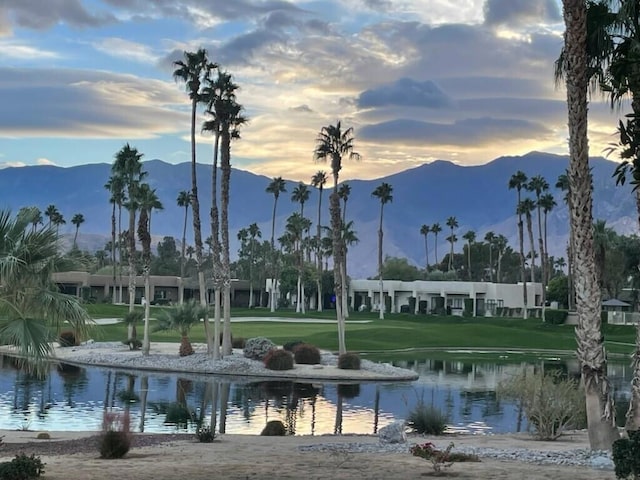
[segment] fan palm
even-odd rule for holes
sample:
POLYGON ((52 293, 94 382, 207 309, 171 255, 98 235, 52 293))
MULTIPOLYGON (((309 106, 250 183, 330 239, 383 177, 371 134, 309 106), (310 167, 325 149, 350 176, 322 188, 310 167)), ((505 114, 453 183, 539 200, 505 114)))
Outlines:
POLYGON ((59 210, 58 209, 55 205, 51 204, 49 204, 45 211, 45 215, 48 219, 48 227, 50 227, 53 225, 53 221, 55 217, 59 214, 59 210))
POLYGON ((476 233, 473 231, 468 231, 461 237, 467 241, 467 258, 468 278, 470 282, 472 280, 471 257, 471 244, 475 241, 476 237, 476 233))
MULTIPOLYGON (((347 254, 347 250, 344 246, 344 238, 343 241, 343 250, 342 263, 340 268, 341 272, 341 282, 343 286, 342 291, 342 303, 343 307, 342 311, 345 318, 349 318, 348 301, 348 289, 349 285, 347 279, 347 265, 348 261, 347 254)), ((342 201, 342 224, 344 225, 346 221, 347 204, 351 191, 351 185, 344 181, 338 188, 338 195, 342 201)))
POLYGON ((195 353, 189 338, 190 329, 200 321, 205 315, 205 307, 202 307, 197 301, 190 300, 171 308, 164 310, 160 316, 153 330, 155 331, 178 330, 181 336, 179 351, 179 356, 187 356, 195 353))
POLYGON ((112 204, 111 225, 111 255, 113 280, 112 301, 115 304, 117 300, 116 295, 116 276, 118 268, 116 261, 116 246, 120 244, 116 239, 117 232, 116 229, 116 206, 121 207, 124 201, 124 187, 121 176, 116 175, 111 175, 108 181, 104 186, 110 193, 110 203, 112 204))
POLYGON ((527 298, 526 275, 524 244, 524 226, 522 217, 522 213, 519 212, 519 206, 521 202, 521 194, 526 185, 528 179, 525 173, 521 171, 518 171, 511 176, 507 186, 510 190, 515 189, 517 193, 516 214, 517 212, 517 223, 519 239, 520 255, 520 259, 521 281, 523 285, 523 318, 526 319, 528 311, 527 308, 527 298))
POLYGON ((269 301, 271 312, 275 312, 277 305, 277 292, 276 285, 277 279, 276 277, 277 267, 276 263, 277 259, 275 248, 275 222, 277 209, 277 205, 280 194, 286 192, 286 184, 282 177, 274 177, 264 191, 273 195, 274 199, 272 214, 271 235, 270 239, 272 254, 271 268, 272 278, 272 288, 269 301))
POLYGON ((254 273, 255 251, 256 244, 258 239, 262 238, 262 234, 260 229, 256 222, 250 224, 248 230, 250 245, 250 253, 249 276, 250 286, 249 305, 250 309, 254 307, 254 273))
POLYGON ((485 234, 484 240, 487 242, 489 249, 489 281, 493 283, 493 251, 494 243, 496 239, 496 234, 492 231, 490 231, 485 234))
POLYGON ((434 223, 431 227, 431 231, 434 235, 434 254, 435 256, 434 263, 437 269, 438 262, 437 247, 438 235, 441 231, 442 233, 442 228, 439 223, 434 223))
POLYGON ((530 251, 529 255, 531 258, 531 283, 535 282, 534 269, 535 271, 535 261, 536 255, 533 231, 532 222, 532 213, 536 208, 535 201, 529 198, 525 198, 520 203, 517 210, 518 214, 525 216, 530 245, 530 251))
POLYGON ((333 234, 333 249, 334 279, 336 302, 336 313, 338 329, 339 354, 346 353, 345 332, 345 317, 343 312, 347 306, 342 303, 342 291, 345 287, 341 269, 344 259, 344 249, 341 236, 342 230, 342 221, 340 209, 340 198, 338 192, 339 173, 342 168, 342 161, 344 157, 354 160, 360 159, 360 154, 354 150, 354 133, 352 127, 343 130, 341 123, 339 120, 336 125, 323 126, 316 139, 316 147, 313 152, 315 161, 331 161, 331 168, 334 181, 333 192, 330 198, 330 207, 331 227, 333 234))
POLYGON ((454 245, 455 241, 453 240, 455 236, 454 229, 458 227, 458 223, 456 217, 451 216, 447 219, 446 224, 450 229, 450 236, 448 237, 450 244, 450 252, 448 264, 448 271, 451 271, 453 268, 454 245))
POLYGON ((378 265, 379 287, 380 302, 379 311, 379 319, 384 319, 384 312, 385 308, 383 282, 383 257, 382 253, 383 245, 383 217, 384 205, 393 201, 393 187, 389 184, 384 182, 376 188, 371 194, 380 201, 380 216, 378 234, 378 265))
POLYGON ((179 302, 180 304, 184 302, 184 288, 183 284, 185 275, 185 262, 186 240, 186 235, 188 211, 191 201, 190 195, 187 191, 183 190, 178 193, 177 202, 177 206, 184 208, 184 215, 182 239, 181 246, 180 269, 180 280, 179 302))
POLYGON ((73 248, 77 248, 77 239, 79 231, 80 225, 84 223, 85 221, 84 215, 80 213, 76 213, 72 218, 71 222, 75 227, 75 231, 73 243, 73 248))
POLYGON ((304 204, 308 201, 310 196, 310 192, 307 185, 302 182, 298 182, 300 183, 293 189, 291 196, 291 200, 295 203, 300 203, 300 215, 304 217, 304 204))
POLYGON ((542 176, 538 175, 531 178, 526 186, 527 190, 535 194, 535 208, 537 212, 538 234, 538 248, 540 253, 541 265, 541 282, 543 286, 542 291, 543 319, 544 321, 544 305, 546 300, 545 295, 545 280, 546 276, 545 259, 545 252, 543 238, 542 211, 542 206, 540 202, 541 195, 549 189, 549 184, 542 176))
POLYGON ((317 311, 321 312, 323 310, 322 291, 322 258, 321 239, 322 217, 322 199, 324 187, 327 181, 327 174, 323 171, 318 171, 312 177, 311 184, 319 190, 318 212, 317 221, 316 242, 317 248, 317 265, 318 273, 316 283, 317 281, 317 311))
POLYGON ((423 224, 420 228, 420 234, 424 236, 425 253, 426 263, 426 271, 428 272, 429 268, 428 249, 428 245, 427 238, 430 231, 431 231, 429 226, 425 224, 423 224))

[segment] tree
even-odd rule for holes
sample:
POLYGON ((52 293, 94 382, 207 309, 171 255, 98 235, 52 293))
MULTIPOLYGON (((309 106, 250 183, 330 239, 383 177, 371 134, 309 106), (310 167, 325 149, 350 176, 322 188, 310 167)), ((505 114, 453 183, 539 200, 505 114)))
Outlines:
POLYGON ((577 353, 581 365, 582 379, 585 390, 588 429, 591 449, 609 449, 618 436, 615 424, 612 395, 607 375, 607 364, 601 329, 601 294, 595 273, 592 222, 592 180, 589 164, 587 125, 587 89, 589 81, 587 63, 587 8, 584 0, 563 0, 563 14, 566 27, 564 37, 564 70, 566 78, 569 134, 569 194, 571 199, 570 216, 573 235, 572 251, 575 273, 578 325, 576 329, 577 353))
POLYGON ((383 320, 385 307, 384 299, 383 278, 383 257, 382 253, 383 243, 383 217, 384 205, 391 202, 393 199, 393 187, 384 181, 382 184, 375 188, 372 194, 375 197, 380 201, 380 216, 378 234, 378 264, 379 286, 380 303, 379 310, 379 319, 383 320))
MULTIPOLYGON (((174 80, 185 82, 187 92, 191 101, 191 128, 190 132, 191 148, 191 200, 194 234, 195 249, 198 274, 198 281, 200 296, 200 302, 202 306, 207 306, 207 289, 204 276, 204 265, 200 213, 200 207, 198 195, 195 130, 197 105, 201 100, 201 87, 206 78, 210 78, 211 72, 218 66, 208 60, 206 49, 200 49, 196 52, 183 52, 184 60, 178 60, 173 63, 176 68, 173 73, 174 80)), ((205 318, 204 326, 207 343, 207 353, 212 356, 214 349, 213 337, 207 317, 205 318)))
POLYGON ((322 199, 324 187, 327 181, 327 174, 323 171, 318 171, 313 176, 311 182, 313 186, 319 189, 318 213, 317 220, 316 242, 317 266, 318 273, 316 282, 317 284, 317 311, 320 312, 323 310, 322 285, 322 258, 321 239, 322 217, 322 199))
POLYGON ((450 236, 447 238, 450 243, 450 252, 448 266, 448 271, 451 271, 453 268, 454 244, 457 240, 453 230, 458 227, 458 223, 456 217, 451 216, 447 219, 446 224, 450 229, 450 236))
POLYGON ((0 344, 15 345, 20 356, 30 367, 43 371, 48 368, 46 362, 53 353, 51 340, 63 329, 73 329, 77 338, 88 338, 88 327, 89 316, 76 297, 60 293, 56 285, 51 280, 52 273, 56 271, 61 260, 57 252, 57 236, 51 226, 32 233, 30 220, 20 216, 12 217, 9 211, 0 211, 0 344))
POLYGON ((58 215, 59 215, 59 211, 57 207, 55 205, 51 204, 46 208, 45 212, 45 216, 48 218, 48 225, 49 229, 53 224, 53 221, 57 214, 58 215))
POLYGON ((344 182, 339 185, 338 191, 338 195, 342 203, 342 222, 345 223, 346 221, 346 215, 347 205, 351 191, 351 187, 349 183, 344 182))
POLYGON ((262 237, 261 231, 258 225, 255 222, 250 225, 248 229, 250 245, 250 268, 249 275, 250 285, 249 308, 254 308, 254 270, 255 254, 257 239, 263 238, 262 237))
POLYGON ((536 198, 535 205, 537 213, 538 233, 538 247, 540 254, 541 275, 542 293, 541 299, 542 309, 542 320, 545 321, 546 291, 547 266, 545 245, 543 239, 542 207, 541 200, 541 195, 549 189, 549 184, 540 174, 531 178, 527 186, 527 190, 534 193, 536 198))
POLYGON ((177 202, 177 206, 184 208, 184 213, 183 230, 181 246, 180 267, 180 278, 179 301, 181 305, 184 301, 184 286, 183 284, 185 276, 185 261, 186 239, 187 220, 189 207, 191 204, 191 198, 188 192, 183 190, 178 193, 177 202))
POLYGON ((439 263, 438 261, 437 248, 438 235, 442 230, 442 228, 439 223, 434 223, 431 227, 431 231, 434 235, 434 249, 435 261, 436 269, 439 263))
POLYGON ((494 243, 496 239, 496 234, 492 231, 490 231, 485 234, 484 240, 487 242, 489 249, 489 281, 493 283, 493 258, 492 258, 494 243))
POLYGON ((298 182, 300 183, 293 189, 291 196, 291 200, 295 203, 300 203, 300 215, 304 217, 304 204, 308 201, 310 196, 310 192, 307 185, 302 182, 298 182))
POLYGON ((475 243, 476 233, 470 230, 465 233, 462 238, 467 241, 467 258, 468 278, 470 282, 472 280, 471 257, 471 246, 474 241, 475 243))
MULTIPOLYGON (((347 265, 348 261, 347 254, 347 250, 344 243, 346 239, 342 238, 342 244, 343 250, 342 263, 340 267, 341 272, 342 294, 342 311, 345 318, 349 318, 348 299, 348 292, 349 284, 347 278, 347 265)), ((340 184, 338 191, 338 195, 342 202, 342 221, 343 227, 346 223, 346 214, 348 201, 351 191, 350 183, 344 182, 340 184)))
POLYGON ((190 329, 200 321, 205 315, 205 310, 197 301, 191 300, 163 311, 159 317, 156 325, 153 330, 155 331, 178 330, 181 336, 179 351, 179 356, 187 356, 194 353, 189 337, 190 329))
POLYGON ((524 228, 522 214, 519 209, 521 201, 521 195, 522 189, 526 187, 527 177, 523 171, 518 171, 512 175, 508 183, 508 187, 510 190, 515 189, 517 193, 517 201, 516 205, 517 221, 520 255, 521 281, 523 285, 523 318, 527 319, 527 297, 526 274, 524 246, 524 228))
POLYGON ((497 261, 496 278, 497 283, 501 283, 502 279, 502 260, 505 254, 508 244, 507 238, 504 235, 500 234, 495 238, 495 244, 497 252, 498 257, 497 261))
POLYGON ((266 188, 266 192, 272 194, 274 198, 273 210, 272 214, 271 237, 270 241, 273 254, 271 264, 272 282, 272 289, 269 302, 271 308, 271 312, 275 312, 277 305, 277 256, 275 252, 275 223, 277 207, 277 204, 280 194, 286 192, 286 184, 282 177, 274 177, 266 188))
MULTIPOLYGON (((573 256, 572 251, 574 242, 573 239, 573 232, 570 223, 569 228, 569 243, 567 247, 567 252, 568 262, 567 266, 568 272, 568 288, 569 294, 567 306, 570 311, 575 311, 575 291, 573 279, 573 256)), ((570 213, 572 209, 569 191, 570 186, 569 184, 568 171, 567 173, 559 175, 555 187, 565 192, 564 201, 567 205, 570 213)))
MULTIPOLYGON (((110 203, 112 204, 111 225, 111 248, 112 274, 113 285, 112 296, 112 303, 115 304, 117 300, 116 293, 116 276, 119 264, 116 263, 116 247, 119 243, 116 238, 116 205, 121 209, 124 199, 124 187, 121 176, 115 175, 111 175, 108 181, 104 186, 110 193, 110 203)), ((121 260, 121 255, 117 258, 121 260)))
POLYGON ((547 230, 547 223, 548 215, 557 204, 552 194, 546 193, 540 197, 537 203, 542 208, 543 214, 543 245, 545 268, 546 275, 544 279, 544 285, 547 286, 550 276, 550 271, 552 267, 549 262, 549 258, 547 244, 548 231, 547 230))
POLYGON ((334 181, 333 192, 330 197, 330 213, 333 238, 334 287, 336 298, 336 313, 338 329, 339 354, 346 353, 345 330, 345 319, 343 311, 347 306, 342 304, 342 290, 346 287, 343 283, 342 272, 341 268, 344 256, 344 248, 342 240, 342 221, 340 209, 340 198, 338 192, 339 173, 342 168, 343 157, 353 160, 359 160, 361 155, 354 150, 354 133, 352 127, 343 130, 341 123, 339 120, 336 125, 323 126, 316 139, 316 147, 314 151, 314 160, 319 161, 330 161, 334 181))
POLYGON ((530 254, 531 262, 530 266, 531 270, 531 283, 535 282, 535 261, 536 255, 532 222, 532 212, 536 209, 535 202, 529 198, 525 198, 519 203, 517 211, 519 215, 524 215, 526 220, 527 228, 530 244, 530 254))
POLYGON ((428 247, 428 240, 427 242, 428 233, 431 231, 429 226, 425 224, 423 224, 420 228, 420 234, 424 236, 425 252, 426 264, 425 269, 428 273, 429 268, 428 247))
POLYGON ((85 222, 85 219, 83 215, 84 214, 78 213, 72 217, 71 223, 76 227, 74 237, 73 244, 73 248, 77 248, 77 239, 79 231, 80 225, 85 222))

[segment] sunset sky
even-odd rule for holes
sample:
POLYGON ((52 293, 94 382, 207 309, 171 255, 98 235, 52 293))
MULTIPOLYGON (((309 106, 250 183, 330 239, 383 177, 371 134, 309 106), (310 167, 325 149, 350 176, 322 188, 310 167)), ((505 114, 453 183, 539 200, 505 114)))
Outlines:
MULTIPOLYGON (((567 154, 565 89, 554 85, 553 64, 562 46, 563 25, 560 0, 6 0, 0 2, 0 167, 42 164, 69 166, 85 163, 109 162, 126 141, 150 158, 175 163, 189 161, 189 101, 182 84, 174 83, 172 62, 182 57, 183 50, 207 49, 211 59, 233 74, 241 89, 237 96, 250 120, 232 151, 233 166, 257 173, 307 181, 321 167, 313 163, 312 153, 320 127, 340 121, 355 128, 356 148, 363 156, 362 161, 343 165, 343 178, 375 178, 441 158, 465 165, 484 163, 502 155, 519 155, 535 150, 567 154)), ((597 156, 613 140, 617 119, 604 100, 590 106, 590 153, 597 156)), ((199 137, 198 162, 209 163, 211 156, 211 137, 199 137)))

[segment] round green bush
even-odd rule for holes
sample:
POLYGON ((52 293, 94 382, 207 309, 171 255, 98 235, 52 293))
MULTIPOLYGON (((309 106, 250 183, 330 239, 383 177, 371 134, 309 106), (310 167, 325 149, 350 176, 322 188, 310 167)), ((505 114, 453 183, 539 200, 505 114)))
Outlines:
POLYGON ((69 347, 78 345, 77 341, 76 336, 74 332, 70 330, 62 331, 59 335, 58 342, 61 347, 69 347))
POLYGON ((341 369, 356 370, 360 370, 361 366, 361 363, 359 355, 354 353, 346 353, 338 356, 338 368, 341 369))
POLYGON ((298 364, 304 364, 313 365, 321 363, 321 355, 319 349, 313 345, 304 343, 295 347, 293 351, 294 355, 295 362, 298 364))
POLYGON ((109 430, 103 433, 100 440, 100 457, 107 459, 116 459, 124 457, 129 451, 131 444, 131 438, 128 432, 109 430))
POLYGON ((447 425, 447 418, 445 414, 432 405, 427 405, 420 401, 409 414, 407 418, 407 425, 420 434, 435 435, 442 435, 446 429, 447 425))
POLYGON ((272 341, 267 338, 263 337, 257 337, 248 339, 243 350, 243 353, 246 358, 257 360, 263 360, 265 357, 271 350, 276 348, 276 345, 272 341))
POLYGON ((289 370, 294 368, 294 362, 293 355, 289 352, 279 349, 273 349, 268 353, 264 359, 264 364, 267 369, 274 370, 289 370))

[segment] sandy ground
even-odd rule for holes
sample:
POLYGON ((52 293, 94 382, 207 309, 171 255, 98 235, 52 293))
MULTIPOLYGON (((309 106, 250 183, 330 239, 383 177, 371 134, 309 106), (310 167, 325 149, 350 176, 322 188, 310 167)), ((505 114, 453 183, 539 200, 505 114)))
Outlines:
MULTIPOLYGON (((255 479, 333 479, 340 480, 428 478, 435 475, 428 462, 407 453, 358 453, 302 451, 297 447, 316 444, 377 443, 378 439, 372 436, 327 436, 269 437, 238 435, 221 435, 211 444, 198 443, 190 434, 160 444, 133 448, 125 458, 117 460, 100 459, 97 450, 80 453, 67 452, 40 456, 46 464, 44 478, 50 480, 96 480, 119 479, 153 480, 174 479, 208 480, 212 478, 238 480, 255 479)), ((600 471, 585 467, 537 465, 515 461, 504 461, 482 458, 480 463, 455 463, 443 476, 460 479, 595 480, 612 480, 616 477, 612 471, 600 471)), ((465 445, 502 448, 528 448, 536 450, 569 450, 587 447, 587 438, 583 431, 563 437, 555 442, 539 442, 525 435, 467 436, 440 437, 429 439, 442 449, 451 441, 460 446, 465 445)), ((51 432, 51 440, 35 440, 36 432, 3 431, 5 449, 15 442, 21 443, 27 453, 37 453, 53 443, 81 437, 88 443, 93 432, 51 432)), ((0 445, 0 460, 9 460, 16 452, 6 455, 0 445)), ((422 438, 411 437, 409 442, 423 442, 422 438)))

